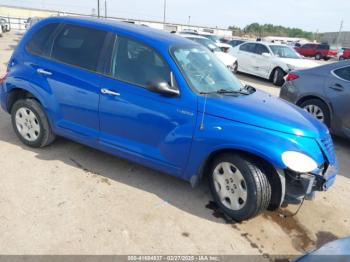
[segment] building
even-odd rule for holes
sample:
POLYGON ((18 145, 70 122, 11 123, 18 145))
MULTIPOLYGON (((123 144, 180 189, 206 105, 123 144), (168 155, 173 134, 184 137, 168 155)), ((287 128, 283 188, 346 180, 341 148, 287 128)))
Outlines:
POLYGON ((336 32, 331 32, 323 33, 323 34, 321 38, 321 42, 323 42, 327 43, 332 46, 346 47, 350 47, 350 32, 348 31, 346 32, 340 32, 342 33, 336 32))
MULTIPOLYGON (((20 30, 25 29, 25 21, 30 17, 39 17, 58 16, 62 15, 81 16, 93 16, 74 13, 58 11, 54 10, 47 10, 30 8, 18 7, 14 6, 0 5, 0 16, 8 19, 11 24, 11 28, 20 30)), ((207 27, 198 25, 190 25, 175 23, 164 23, 159 21, 143 20, 142 19, 138 20, 126 18, 118 17, 108 17, 108 19, 114 19, 114 20, 127 22, 135 24, 144 25, 154 28, 164 30, 171 32, 173 31, 194 30, 201 32, 213 33, 222 37, 232 37, 232 30, 220 28, 207 27)))

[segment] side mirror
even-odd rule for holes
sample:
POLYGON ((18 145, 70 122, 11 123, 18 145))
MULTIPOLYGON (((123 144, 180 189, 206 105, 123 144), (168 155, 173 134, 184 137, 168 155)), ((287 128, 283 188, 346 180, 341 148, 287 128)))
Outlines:
POLYGON ((272 55, 269 53, 264 52, 263 54, 262 52, 262 56, 265 57, 270 57, 272 55))
POLYGON ((163 82, 159 82, 153 83, 149 86, 149 90, 153 92, 161 94, 165 96, 173 96, 171 97, 177 96, 180 94, 179 90, 175 89, 172 89, 168 83, 164 81, 163 82))

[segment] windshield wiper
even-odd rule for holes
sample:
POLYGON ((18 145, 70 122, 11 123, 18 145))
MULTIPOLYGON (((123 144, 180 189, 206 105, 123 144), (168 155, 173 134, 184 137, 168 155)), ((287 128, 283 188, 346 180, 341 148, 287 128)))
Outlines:
POLYGON ((205 94, 203 95, 212 94, 237 94, 248 95, 252 93, 248 92, 245 91, 249 89, 243 88, 242 89, 236 90, 220 89, 215 91, 205 92, 200 92, 200 94, 205 94))

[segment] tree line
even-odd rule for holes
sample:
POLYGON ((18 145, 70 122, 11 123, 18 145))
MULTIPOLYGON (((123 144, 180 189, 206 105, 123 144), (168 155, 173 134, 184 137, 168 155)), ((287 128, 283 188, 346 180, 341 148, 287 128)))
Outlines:
POLYGON ((235 26, 229 26, 229 29, 241 35, 242 34, 253 34, 257 36, 262 37, 270 35, 276 36, 295 37, 305 38, 310 39, 310 40, 314 38, 314 33, 312 32, 308 32, 298 28, 293 28, 270 24, 265 24, 253 23, 249 25, 248 25, 243 28, 242 28, 235 26))

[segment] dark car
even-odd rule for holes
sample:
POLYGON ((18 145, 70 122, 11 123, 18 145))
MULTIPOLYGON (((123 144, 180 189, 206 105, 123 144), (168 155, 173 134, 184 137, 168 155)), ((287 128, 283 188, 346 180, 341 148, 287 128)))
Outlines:
POLYGON ((350 61, 342 61, 340 62, 326 65, 310 69, 290 72, 286 77, 286 81, 280 92, 280 97, 293 103, 303 108, 318 119, 326 124, 334 134, 350 138, 350 61))
POLYGON ((329 45, 327 44, 320 44, 308 43, 310 44, 305 44, 300 47, 296 47, 295 50, 300 54, 306 57, 313 57, 317 60, 318 60, 322 59, 327 60, 333 57, 336 57, 338 52, 335 50, 331 49, 329 45))

